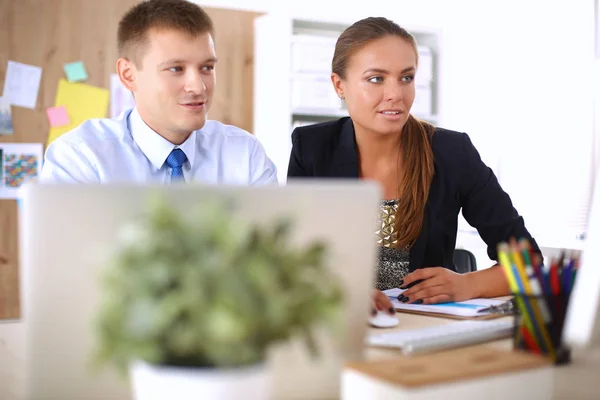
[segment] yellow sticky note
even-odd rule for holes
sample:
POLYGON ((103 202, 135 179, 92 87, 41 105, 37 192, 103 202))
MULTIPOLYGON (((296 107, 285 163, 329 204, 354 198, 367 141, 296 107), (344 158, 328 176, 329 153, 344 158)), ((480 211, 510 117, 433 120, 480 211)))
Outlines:
POLYGON ((64 79, 60 79, 54 106, 63 106, 69 111, 70 123, 59 127, 54 127, 50 129, 48 141, 48 145, 54 140, 70 130, 75 128, 85 121, 92 118, 105 118, 108 112, 109 94, 108 90, 86 84, 70 82, 64 79))

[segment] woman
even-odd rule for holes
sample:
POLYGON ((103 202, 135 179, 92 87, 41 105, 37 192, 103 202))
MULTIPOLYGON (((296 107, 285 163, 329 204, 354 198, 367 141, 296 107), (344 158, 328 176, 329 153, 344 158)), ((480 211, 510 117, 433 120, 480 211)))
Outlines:
POLYGON ((390 300, 380 291, 395 287, 410 287, 403 294, 401 301, 420 304, 460 301, 478 297, 494 297, 509 294, 508 284, 499 265, 484 270, 463 274, 456 273, 453 259, 457 230, 457 218, 461 209, 466 220, 477 229, 487 245, 490 258, 497 259, 496 245, 513 237, 528 239, 536 252, 540 251, 508 197, 500 186, 494 174, 482 161, 477 151, 466 134, 438 128, 414 118, 409 114, 415 97, 414 77, 418 66, 417 46, 413 36, 393 22, 383 18, 366 18, 355 23, 344 31, 337 41, 332 63, 332 83, 340 98, 345 101, 350 116, 335 121, 297 128, 292 134, 293 147, 287 177, 314 177, 374 179, 382 185, 384 198, 381 204, 380 217, 381 229, 376 232, 380 250, 376 287, 373 292, 374 307, 394 313, 390 300))

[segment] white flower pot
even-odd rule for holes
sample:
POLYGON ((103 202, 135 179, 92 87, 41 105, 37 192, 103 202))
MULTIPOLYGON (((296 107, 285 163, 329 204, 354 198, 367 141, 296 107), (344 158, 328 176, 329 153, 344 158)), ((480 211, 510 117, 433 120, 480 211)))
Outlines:
POLYGON ((271 385, 270 374, 264 364, 260 364, 246 367, 234 368, 190 368, 147 364, 143 362, 134 362, 130 368, 131 383, 135 400, 198 400, 203 399, 234 400, 270 400, 270 391, 271 385))

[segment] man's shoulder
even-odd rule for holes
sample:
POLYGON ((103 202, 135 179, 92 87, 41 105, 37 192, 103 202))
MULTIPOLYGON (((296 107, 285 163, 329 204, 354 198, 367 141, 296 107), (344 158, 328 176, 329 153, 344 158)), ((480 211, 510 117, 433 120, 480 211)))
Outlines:
POLYGON ((127 124, 127 112, 116 118, 100 118, 87 120, 75 128, 58 137, 52 144, 61 144, 75 147, 85 145, 95 146, 103 142, 121 142, 130 136, 127 124))

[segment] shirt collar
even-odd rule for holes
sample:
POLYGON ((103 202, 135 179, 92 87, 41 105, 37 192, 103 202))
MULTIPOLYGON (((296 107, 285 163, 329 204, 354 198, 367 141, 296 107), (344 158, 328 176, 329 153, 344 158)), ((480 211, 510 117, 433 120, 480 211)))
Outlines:
POLYGON ((189 168, 193 168, 195 157, 195 145, 196 131, 193 131, 186 141, 178 146, 171 143, 149 127, 142 119, 136 107, 130 114, 130 130, 134 140, 148 159, 157 170, 161 169, 172 150, 179 147, 185 154, 187 158, 186 164, 189 163, 189 168))

